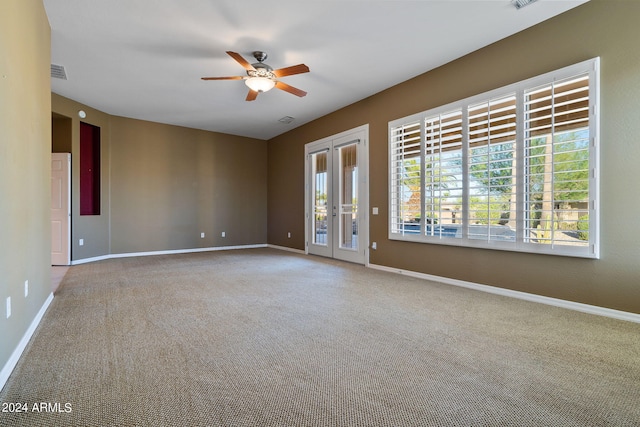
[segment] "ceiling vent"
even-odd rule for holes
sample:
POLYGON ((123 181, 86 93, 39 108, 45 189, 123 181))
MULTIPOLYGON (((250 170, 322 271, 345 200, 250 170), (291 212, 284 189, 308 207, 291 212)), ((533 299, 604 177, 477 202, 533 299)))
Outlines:
POLYGON ((64 66, 53 64, 51 64, 51 69, 50 67, 51 73, 51 77, 60 79, 67 80, 67 77, 66 72, 64 66))
POLYGON ((537 0, 512 0, 512 4, 517 8, 515 9, 519 9, 532 3, 536 1, 537 0))
POLYGON ((285 116, 278 120, 280 122, 285 124, 289 124, 295 120, 294 118, 289 116, 285 116))

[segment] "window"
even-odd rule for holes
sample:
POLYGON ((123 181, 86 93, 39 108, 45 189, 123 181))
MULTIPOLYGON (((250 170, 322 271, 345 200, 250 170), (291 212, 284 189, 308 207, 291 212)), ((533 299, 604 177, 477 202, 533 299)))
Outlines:
POLYGON ((469 239, 488 240, 500 240, 515 241, 513 222, 515 220, 516 180, 514 174, 514 164, 516 140, 516 98, 514 93, 468 107, 468 189, 469 193, 468 208, 469 227, 468 234, 469 239))
POLYGON ((596 58, 570 67, 389 123, 390 219, 389 235, 391 239, 595 258, 598 254, 597 188, 598 78, 599 60, 596 58))
POLYGON ((456 227, 447 227, 447 224, 456 224, 458 220, 455 215, 460 211, 460 202, 463 188, 462 173, 462 114, 460 110, 451 112, 427 118, 425 122, 424 166, 425 170, 424 196, 425 228, 426 235, 457 238, 461 237, 456 227))

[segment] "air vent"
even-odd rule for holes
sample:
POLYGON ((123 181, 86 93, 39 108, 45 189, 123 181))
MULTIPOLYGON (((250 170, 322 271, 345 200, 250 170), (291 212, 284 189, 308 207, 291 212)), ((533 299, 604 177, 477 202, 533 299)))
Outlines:
POLYGON ((512 0, 512 4, 517 8, 515 9, 519 9, 532 3, 536 1, 537 0, 512 0))
POLYGON ((286 124, 290 124, 293 120, 294 122, 294 118, 289 116, 285 116, 278 120, 280 122, 286 124))
POLYGON ((64 66, 53 64, 51 64, 51 77, 54 78, 62 79, 67 80, 66 72, 64 66))

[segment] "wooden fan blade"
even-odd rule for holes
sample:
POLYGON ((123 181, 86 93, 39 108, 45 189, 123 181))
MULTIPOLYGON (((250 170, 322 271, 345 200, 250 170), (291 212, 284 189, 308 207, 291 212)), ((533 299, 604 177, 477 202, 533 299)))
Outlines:
POLYGON ((280 81, 277 81, 275 85, 276 88, 280 89, 300 97, 303 97, 307 95, 307 92, 291 86, 287 84, 280 81))
POLYGON ((255 71, 255 68, 239 54, 235 52, 230 51, 226 51, 226 53, 239 63, 245 70, 252 71, 250 70, 255 71))
POLYGON ((250 89, 246 98, 246 101, 253 101, 257 98, 258 94, 258 92, 250 89))
POLYGON ((200 79, 205 80, 241 80, 245 78, 241 76, 231 76, 229 77, 203 77, 200 79))
POLYGON ((277 77, 281 77, 309 72, 309 67, 304 64, 300 64, 292 66, 278 69, 277 70, 273 70, 273 74, 277 77))

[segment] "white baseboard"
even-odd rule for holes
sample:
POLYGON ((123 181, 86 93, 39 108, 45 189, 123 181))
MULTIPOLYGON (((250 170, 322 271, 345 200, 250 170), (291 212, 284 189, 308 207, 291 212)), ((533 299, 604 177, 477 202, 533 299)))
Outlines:
POLYGON ((102 255, 104 256, 99 256, 95 257, 87 258, 76 260, 72 260, 71 263, 72 266, 75 265, 83 264, 93 262, 109 259, 111 258, 111 255, 102 255))
POLYGON ((286 251, 292 252, 305 255, 307 253, 303 250, 292 248, 283 246, 268 244, 270 245, 266 245, 270 248, 286 251))
POLYGON ((76 265, 103 260, 117 258, 138 257, 142 256, 165 255, 191 253, 216 251, 257 248, 264 248, 268 246, 267 244, 253 244, 251 245, 221 246, 219 247, 194 248, 188 249, 167 250, 127 253, 118 253, 77 260, 72 261, 71 265, 76 265))
POLYGON ((585 313, 593 314, 631 322, 640 323, 640 314, 633 313, 586 304, 518 291, 454 279, 390 267, 372 264, 367 267, 383 271, 395 273, 437 282, 505 296, 573 310, 585 313))
POLYGON ((54 297, 53 293, 50 293, 28 328, 27 330, 0 372, 0 391, 3 388, 18 362, 23 352, 27 345, 54 297))

